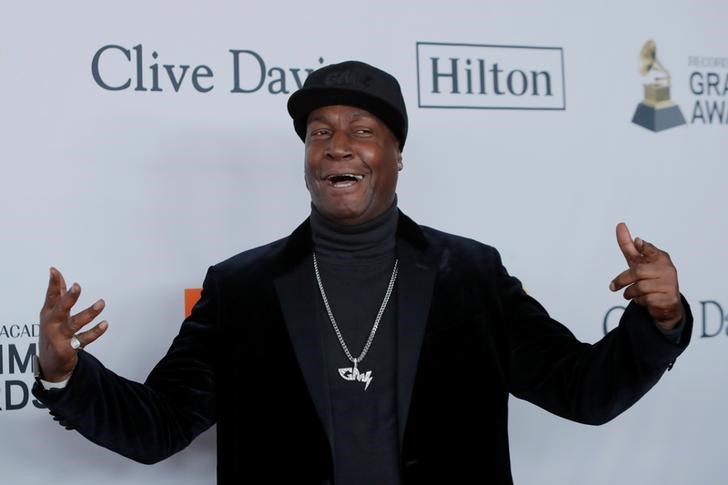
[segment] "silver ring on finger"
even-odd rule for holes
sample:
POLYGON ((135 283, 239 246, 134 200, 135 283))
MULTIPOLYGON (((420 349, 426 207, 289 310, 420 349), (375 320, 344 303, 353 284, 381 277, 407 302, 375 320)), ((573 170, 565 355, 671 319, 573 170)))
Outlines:
POLYGON ((79 350, 83 348, 83 346, 77 335, 73 335, 70 340, 70 345, 73 350, 79 350))

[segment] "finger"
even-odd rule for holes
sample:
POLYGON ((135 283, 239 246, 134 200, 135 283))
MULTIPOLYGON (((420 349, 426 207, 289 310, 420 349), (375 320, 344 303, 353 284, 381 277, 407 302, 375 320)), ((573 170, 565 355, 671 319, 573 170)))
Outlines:
POLYGON ((674 279, 675 272, 673 267, 669 267, 663 264, 650 262, 648 263, 636 263, 626 270, 621 273, 611 281, 609 287, 611 291, 617 291, 629 285, 642 280, 650 280, 666 278, 670 278, 674 279))
POLYGON ((629 268, 621 273, 616 277, 612 280, 609 287, 611 291, 617 291, 632 284, 636 282, 640 279, 637 272, 634 268, 629 268))
POLYGON ((654 261, 666 254, 658 248, 652 244, 646 241, 637 238, 637 241, 639 241, 639 246, 638 248, 643 257, 645 261, 650 262, 654 261))
POLYGON ((67 332, 70 336, 75 333, 92 321, 102 312, 105 306, 104 300, 100 299, 91 306, 74 315, 69 321, 67 332))
POLYGON ((67 291, 67 287, 66 282, 61 272, 55 268, 52 268, 57 272, 60 282, 60 293, 62 294, 66 292, 67 291))
POLYGON ((61 289, 61 283, 62 277, 59 271, 52 266, 49 271, 49 280, 43 308, 42 310, 48 310, 53 307, 62 294, 61 289))
POLYGON ((630 300, 635 298, 639 298, 653 294, 663 294, 667 291, 656 278, 651 280, 640 280, 628 287, 625 291, 623 295, 625 299, 630 300))
POLYGON ((618 244, 627 262, 630 263, 639 259, 640 253, 637 249, 629 231, 625 223, 621 222, 616 226, 616 236, 618 244))
POLYGON ((86 347, 98 339, 102 335, 104 334, 108 327, 108 322, 104 320, 92 328, 86 331, 76 334, 76 336, 80 342, 82 347, 86 347))
MULTIPOLYGON (((54 307, 54 312, 57 313, 68 314, 73 306, 77 301, 80 295, 81 291, 80 285, 74 283, 60 298, 57 303, 54 307)), ((54 315, 57 317, 60 315, 54 315)))

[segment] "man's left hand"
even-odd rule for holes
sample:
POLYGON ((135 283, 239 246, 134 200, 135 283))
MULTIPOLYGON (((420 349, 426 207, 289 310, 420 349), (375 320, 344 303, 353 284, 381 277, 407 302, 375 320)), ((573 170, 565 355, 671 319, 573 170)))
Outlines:
POLYGON ((626 287, 624 298, 646 307, 651 316, 662 329, 668 331, 673 329, 683 318, 683 309, 678 285, 677 272, 668 253, 639 238, 632 239, 626 224, 620 222, 616 228, 616 235, 619 246, 628 264, 629 268, 617 276, 610 284, 610 290, 617 291, 626 287))

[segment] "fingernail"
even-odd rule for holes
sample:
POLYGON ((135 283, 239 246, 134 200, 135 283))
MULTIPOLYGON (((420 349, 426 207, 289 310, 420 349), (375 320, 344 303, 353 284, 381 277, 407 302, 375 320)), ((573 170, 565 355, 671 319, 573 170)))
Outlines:
POLYGON ((103 321, 99 323, 99 328, 104 331, 108 328, 108 322, 104 321, 103 321))
POLYGON ((611 281, 609 287, 611 291, 615 291, 616 289, 616 285, 613 280, 612 283, 611 281))
POLYGON ((104 306, 104 301, 101 299, 94 303, 93 308, 95 310, 101 310, 104 306))
POLYGON ((69 291, 72 293, 77 293, 80 289, 79 285, 77 283, 73 283, 69 291))

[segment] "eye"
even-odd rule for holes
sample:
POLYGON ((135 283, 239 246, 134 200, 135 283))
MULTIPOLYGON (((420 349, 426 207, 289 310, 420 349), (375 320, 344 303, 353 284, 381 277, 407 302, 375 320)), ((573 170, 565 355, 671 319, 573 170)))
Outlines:
POLYGON ((354 134, 358 136, 367 137, 372 135, 374 131, 370 128, 366 127, 358 127, 354 129, 354 134))
POLYGON ((309 137, 314 138, 319 138, 327 136, 330 132, 331 131, 326 128, 321 127, 319 128, 315 128, 310 130, 309 133, 309 137))

